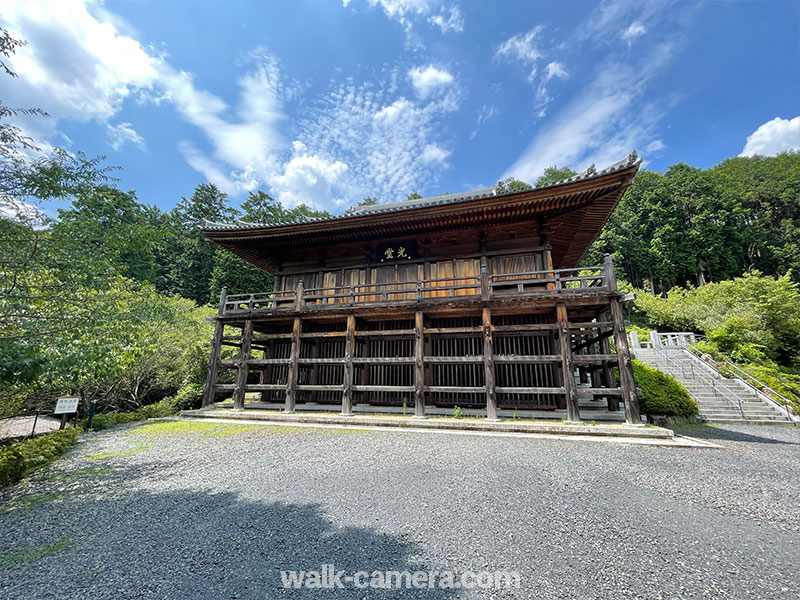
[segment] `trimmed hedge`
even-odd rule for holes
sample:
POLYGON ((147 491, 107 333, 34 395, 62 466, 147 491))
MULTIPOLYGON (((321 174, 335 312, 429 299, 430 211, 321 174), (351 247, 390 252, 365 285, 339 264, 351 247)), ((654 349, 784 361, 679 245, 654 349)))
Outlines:
POLYGON ((166 398, 156 403, 144 406, 134 411, 118 413, 96 414, 93 417, 90 429, 96 431, 107 429, 119 425, 154 418, 172 416, 178 413, 178 405, 177 398, 166 398))
POLYGON ((0 448, 0 488, 14 483, 34 471, 48 464, 57 458, 76 442, 81 428, 70 428, 19 442, 0 448))
POLYGON ((639 397, 640 409, 643 414, 688 417, 698 414, 698 407, 682 384, 670 375, 648 366, 634 359, 633 364, 634 377, 636 384, 641 390, 639 397))

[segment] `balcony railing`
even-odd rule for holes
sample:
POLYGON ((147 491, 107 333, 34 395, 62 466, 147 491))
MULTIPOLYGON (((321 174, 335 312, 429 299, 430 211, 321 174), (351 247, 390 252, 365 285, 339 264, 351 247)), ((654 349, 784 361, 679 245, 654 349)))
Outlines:
POLYGON ((220 303, 220 315, 231 315, 256 311, 291 311, 343 309, 353 306, 387 306, 410 303, 438 303, 465 300, 521 299, 571 294, 601 295, 617 291, 611 260, 607 258, 602 266, 511 273, 491 274, 483 266, 479 275, 389 282, 306 288, 301 280, 295 289, 262 293, 227 295, 224 291, 220 303))

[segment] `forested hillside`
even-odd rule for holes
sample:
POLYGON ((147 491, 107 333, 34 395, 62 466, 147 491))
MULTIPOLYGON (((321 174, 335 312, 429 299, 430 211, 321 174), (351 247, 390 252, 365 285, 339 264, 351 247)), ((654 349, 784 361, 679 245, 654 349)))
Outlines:
POLYGON ((791 271, 794 281, 800 281, 800 153, 785 153, 775 157, 739 157, 726 160, 710 169, 703 170, 681 163, 672 166, 663 174, 646 170, 640 171, 585 259, 585 264, 599 264, 603 253, 611 253, 622 277, 636 287, 649 289, 652 293, 663 294, 675 286, 696 285, 733 278, 754 269, 768 275, 781 276, 791 271))

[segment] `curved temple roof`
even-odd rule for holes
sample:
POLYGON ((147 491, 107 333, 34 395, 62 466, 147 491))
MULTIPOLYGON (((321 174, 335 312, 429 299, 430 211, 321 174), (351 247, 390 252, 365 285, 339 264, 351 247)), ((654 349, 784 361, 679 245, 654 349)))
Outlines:
POLYGON ((550 185, 514 192, 503 181, 490 188, 413 200, 357 207, 343 215, 319 218, 302 217, 289 223, 251 223, 239 220, 234 223, 217 223, 206 220, 201 228, 207 240, 218 244, 251 263, 271 272, 276 268, 275 254, 283 247, 406 234, 410 232, 456 227, 476 227, 504 222, 546 218, 555 230, 551 237, 554 259, 558 259, 562 267, 577 263, 597 235, 642 162, 634 149, 626 158, 598 171, 593 165, 575 176, 550 185))

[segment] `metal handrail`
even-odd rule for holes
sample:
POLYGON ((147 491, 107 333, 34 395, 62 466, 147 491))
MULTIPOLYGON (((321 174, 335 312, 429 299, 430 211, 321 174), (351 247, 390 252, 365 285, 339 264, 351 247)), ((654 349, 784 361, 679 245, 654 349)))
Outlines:
MULTIPOLYGON (((738 405, 739 412, 744 420, 747 420, 744 414, 742 402, 740 398, 734 396, 732 401, 729 393, 723 388, 721 393, 713 378, 700 374, 695 371, 694 366, 690 364, 692 375, 691 379, 700 379, 706 383, 710 383, 714 396, 721 397, 735 408, 738 405)), ((674 361, 666 350, 660 346, 653 348, 662 355, 669 364, 679 367, 687 379, 685 366, 674 361)))
MULTIPOLYGON (((725 367, 733 371, 732 376, 735 379, 740 381, 752 389, 758 394, 770 397, 762 391, 765 389, 769 390, 770 394, 782 400, 788 418, 793 424, 797 425, 791 414, 790 407, 791 401, 787 398, 766 385, 766 384, 729 361, 723 361, 725 367)), ((700 357, 704 354, 700 349, 690 345, 687 348, 692 356, 700 360, 714 369, 720 376, 725 377, 725 375, 718 369, 716 361, 711 364, 700 357)))

